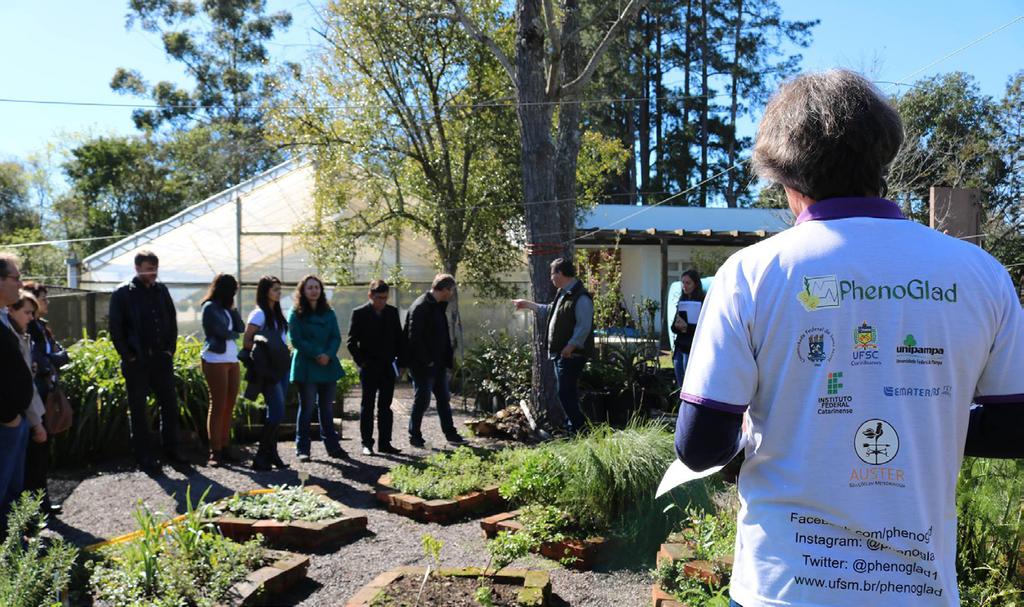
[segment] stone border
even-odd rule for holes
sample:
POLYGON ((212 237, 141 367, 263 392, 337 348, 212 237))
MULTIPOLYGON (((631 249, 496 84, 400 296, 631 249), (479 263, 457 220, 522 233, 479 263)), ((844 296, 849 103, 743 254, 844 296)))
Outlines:
MULTIPOLYGON (((598 564, 607 560, 611 556, 615 543, 612 539, 598 536, 583 539, 571 538, 557 542, 543 542, 537 552, 547 558, 561 562, 567 558, 572 559, 563 565, 567 567, 583 571, 588 571, 592 569, 598 564)), ((479 521, 486 538, 494 538, 501 531, 515 533, 523 529, 523 525, 516 520, 519 514, 519 510, 494 515, 479 521)))
POLYGON ((309 564, 309 556, 282 551, 267 549, 264 556, 270 563, 250 573, 230 589, 228 597, 222 602, 217 604, 218 607, 237 607, 269 604, 268 600, 300 582, 306 577, 309 564))
MULTIPOLYGON (((268 519, 257 520, 237 517, 225 514, 207 521, 217 527, 224 536, 243 543, 257 534, 263 534, 267 546, 304 550, 313 550, 325 545, 351 538, 365 533, 367 526, 367 515, 358 513, 346 514, 342 516, 313 522, 303 521, 293 521, 285 522, 268 519)), ((304 487, 306 491, 325 497, 327 492, 321 487, 312 485, 304 487)), ((338 503, 334 502, 347 512, 351 511, 338 503)))
MULTIPOLYGON (((712 561, 694 559, 695 552, 691 544, 670 542, 661 545, 656 557, 656 564, 660 565, 664 562, 684 561, 683 572, 688 578, 700 580, 709 585, 720 586, 723 581, 720 571, 723 567, 731 570, 733 563, 733 556, 731 555, 712 561)), ((664 591, 656 582, 652 587, 652 607, 688 607, 670 594, 664 591)))
MULTIPOLYGON (((542 571, 506 568, 485 576, 499 583, 522 585, 516 602, 522 607, 547 607, 551 592, 550 573, 542 571)), ((407 566, 393 569, 379 575, 349 599, 344 607, 371 607, 375 599, 383 593, 390 584, 406 576, 423 577, 427 571, 425 567, 407 566)), ((437 573, 441 576, 477 578, 484 575, 484 570, 475 566, 465 568, 440 568, 437 573)))
POLYGON ((425 523, 447 524, 462 519, 489 513, 504 507, 505 501, 499 494, 497 484, 450 499, 438 499, 428 500, 400 492, 392 487, 389 474, 383 474, 376 483, 375 499, 391 512, 425 523))

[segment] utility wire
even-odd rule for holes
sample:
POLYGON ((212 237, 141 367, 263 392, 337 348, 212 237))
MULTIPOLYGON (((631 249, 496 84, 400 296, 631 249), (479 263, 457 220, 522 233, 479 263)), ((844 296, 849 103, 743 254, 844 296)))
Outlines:
POLYGON ((894 84, 906 85, 908 80, 930 68, 985 40, 995 34, 1011 26, 1020 21, 1024 20, 1024 15, 1019 15, 1008 22, 966 44, 920 68, 909 74, 898 82, 894 84))

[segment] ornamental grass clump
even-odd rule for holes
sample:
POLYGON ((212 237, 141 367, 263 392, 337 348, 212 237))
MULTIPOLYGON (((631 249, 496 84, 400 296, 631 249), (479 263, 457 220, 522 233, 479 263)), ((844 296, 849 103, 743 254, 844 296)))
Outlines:
POLYGON ((449 499, 499 483, 501 471, 490 454, 481 456, 468 447, 463 446, 448 454, 438 454, 428 457, 421 463, 397 466, 390 471, 390 485, 401 492, 425 499, 449 499))
POLYGON ((659 528, 664 527, 664 517, 656 510, 654 493, 666 469, 675 457, 672 434, 656 422, 634 421, 624 430, 615 430, 607 426, 596 427, 588 434, 574 439, 554 442, 536 448, 515 450, 506 454, 504 460, 507 473, 500 487, 501 494, 514 505, 543 504, 557 507, 582 527, 603 532, 614 530, 636 539, 652 522, 659 528))
POLYGON ((156 513, 140 502, 133 514, 138 526, 138 537, 125 542, 102 547, 86 565, 90 572, 89 587, 96 605, 131 605, 151 607, 193 606, 204 607, 219 604, 228 594, 232 586, 261 565, 264 553, 260 537, 241 544, 224 537, 202 518, 202 497, 197 507, 193 507, 189 491, 187 495, 188 512, 179 521, 172 521, 156 513))
POLYGON ((343 510, 339 504, 320 495, 307 491, 301 486, 271 486, 272 491, 264 493, 236 494, 224 501, 208 505, 205 509, 203 515, 209 517, 217 516, 228 513, 241 518, 264 520, 270 519, 283 522, 296 521, 314 522, 338 517, 343 514, 343 510))

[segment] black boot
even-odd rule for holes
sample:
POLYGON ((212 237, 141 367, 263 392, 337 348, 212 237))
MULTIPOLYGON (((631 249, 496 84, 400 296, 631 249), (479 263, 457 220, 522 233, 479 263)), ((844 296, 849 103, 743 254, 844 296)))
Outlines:
POLYGON ((253 470, 259 470, 264 471, 272 469, 271 450, 273 447, 276 452, 276 436, 277 424, 272 425, 265 422, 262 432, 257 452, 253 459, 252 466, 253 470))
POLYGON ((270 441, 268 445, 268 458, 270 463, 275 467, 279 469, 287 469, 291 467, 281 459, 278 452, 277 431, 279 424, 273 424, 270 436, 270 441))

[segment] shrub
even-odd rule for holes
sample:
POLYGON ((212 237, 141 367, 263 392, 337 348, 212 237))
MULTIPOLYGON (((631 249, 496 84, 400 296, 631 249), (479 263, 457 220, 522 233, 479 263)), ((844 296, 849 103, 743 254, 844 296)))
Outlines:
POLYGON ((434 455, 427 458, 421 463, 397 466, 390 471, 391 485, 400 491, 426 499, 448 499, 495 484, 500 477, 500 468, 494 465, 490 457, 482 457, 474 452, 471 448, 463 446, 448 454, 444 453, 434 455))
POLYGON ((248 494, 237 494, 222 502, 208 505, 203 512, 204 517, 213 517, 228 513, 239 517, 251 519, 271 519, 284 522, 295 520, 313 522, 340 516, 343 511, 338 504, 320 495, 307 491, 301 486, 271 486, 272 492, 248 494))
POLYGON ((526 341, 516 339, 505 332, 492 331, 466 351, 463 364, 465 368, 467 385, 461 388, 468 394, 481 393, 504 396, 507 401, 514 402, 531 398, 532 366, 532 354, 530 345, 526 341))
MULTIPOLYGON (((74 425, 68 432, 53 436, 52 457, 57 464, 76 463, 125 453, 130 444, 128 405, 124 381, 120 368, 121 361, 108 335, 103 333, 96 339, 82 339, 69 348, 70 362, 61 369, 61 384, 76 410, 74 425)), ((180 419, 184 427, 195 432, 205 440, 208 405, 208 388, 201 369, 201 342, 191 337, 179 337, 173 362, 180 419)), ((238 397, 233 418, 250 423, 263 421, 264 406, 238 397)), ((358 384, 358 369, 352 361, 341 360, 345 375, 338 382, 338 399, 358 384)), ((149 405, 151 411, 156 407, 154 399, 150 396, 149 405)), ((239 394, 244 394, 245 382, 243 378, 239 394)))
POLYGON ((26 491, 12 506, 8 519, 8 533, 0 549, 0 604, 9 607, 33 607, 40 605, 60 603, 70 580, 70 573, 78 552, 76 548, 65 543, 62 539, 48 540, 49 545, 45 546, 38 534, 44 523, 44 516, 40 513, 41 495, 32 495, 26 491))
POLYGON ((228 593, 231 587, 259 565, 264 560, 260 537, 243 544, 227 539, 202 520, 202 497, 195 508, 187 494, 188 511, 181 521, 172 523, 153 512, 141 502, 134 513, 139 529, 139 537, 130 541, 101 548, 95 558, 86 565, 91 573, 89 584, 95 601, 101 604, 167 607, 182 605, 211 606, 219 603, 228 593))

